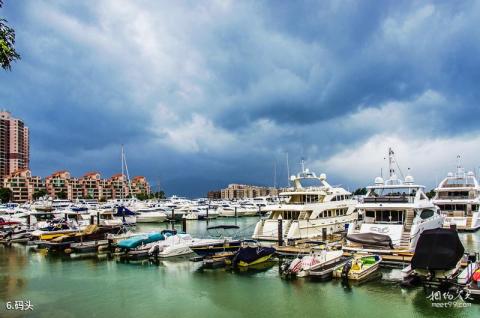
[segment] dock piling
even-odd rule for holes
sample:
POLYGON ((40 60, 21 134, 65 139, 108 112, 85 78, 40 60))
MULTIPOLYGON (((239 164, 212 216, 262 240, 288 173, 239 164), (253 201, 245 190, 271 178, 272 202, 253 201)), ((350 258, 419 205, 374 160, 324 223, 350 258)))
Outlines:
POLYGON ((100 213, 101 212, 97 211, 97 224, 99 227, 100 223, 100 213))
POLYGON ((182 221, 182 232, 187 233, 187 222, 186 218, 183 218, 182 221))
POLYGON ((283 246, 283 221, 282 219, 278 219, 278 228, 277 232, 278 238, 278 246, 283 246))
POLYGON ((234 208, 235 218, 237 218, 237 207, 234 208))

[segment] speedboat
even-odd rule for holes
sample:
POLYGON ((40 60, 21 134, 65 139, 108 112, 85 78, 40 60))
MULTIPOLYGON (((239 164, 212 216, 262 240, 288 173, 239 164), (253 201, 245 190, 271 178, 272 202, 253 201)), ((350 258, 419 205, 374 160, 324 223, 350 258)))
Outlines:
POLYGON ((335 268, 346 262, 343 256, 343 250, 330 250, 322 249, 320 250, 314 250, 311 254, 294 259, 282 274, 285 276, 291 276, 304 277, 309 276, 311 272, 316 271, 317 273, 324 272, 321 278, 327 278, 330 274, 330 277, 335 268))
POLYGON ((136 222, 139 223, 159 223, 163 222, 167 220, 167 214, 166 214, 164 209, 163 208, 155 207, 148 207, 146 208, 141 208, 136 210, 136 222))
POLYGON ((161 232, 153 232, 145 234, 134 236, 128 239, 122 240, 117 243, 117 247, 122 249, 129 250, 134 249, 140 246, 144 245, 158 241, 163 240, 167 237, 173 235, 173 233, 169 231, 163 231, 161 232))
POLYGON ((191 244, 190 248, 197 254, 201 256, 206 256, 213 255, 217 253, 230 252, 236 252, 240 248, 241 244, 241 240, 235 239, 230 236, 225 235, 227 231, 232 230, 238 230, 240 227, 233 225, 217 225, 206 228, 212 239, 208 240, 199 241, 191 244))
POLYGON ((464 253, 464 248, 459 238, 457 231, 450 229, 437 228, 439 229, 424 230, 418 241, 417 247, 411 261, 411 265, 402 270, 404 281, 412 284, 416 281, 429 285, 433 285, 456 282, 456 278, 460 272, 461 263, 464 253))
POLYGON ((279 226, 281 222, 281 238, 285 240, 294 240, 321 237, 326 240, 327 235, 344 231, 347 225, 357 219, 355 208, 357 201, 353 199, 351 193, 340 187, 334 187, 329 184, 325 173, 319 176, 305 168, 302 161, 302 172, 295 176, 291 176, 294 187, 280 194, 281 204, 267 206, 269 211, 266 217, 257 222, 252 238, 258 240, 275 241, 279 239, 279 226))
POLYGON ((369 277, 379 269, 379 266, 382 259, 380 255, 368 255, 355 254, 353 259, 349 261, 343 266, 339 267, 333 272, 333 277, 351 280, 361 280, 365 279, 369 277))
POLYGON ((472 170, 466 173, 464 168, 458 162, 456 174, 450 172, 444 180, 443 179, 435 190, 436 194, 432 201, 439 207, 442 214, 445 218, 444 227, 448 228, 454 224, 458 231, 477 231, 480 227, 480 186, 472 170))
POLYGON ((76 233, 80 232, 80 228, 70 226, 68 223, 61 219, 55 219, 48 224, 48 226, 40 228, 30 233, 34 239, 43 240, 50 240, 67 234, 76 233))
POLYGON ((425 187, 414 183, 414 179, 411 175, 407 175, 404 180, 398 178, 395 172, 396 163, 393 151, 389 148, 389 165, 390 177, 385 182, 382 177, 376 177, 375 185, 367 187, 367 193, 361 204, 356 207, 361 218, 348 225, 347 244, 342 248, 346 251, 356 252, 360 251, 379 254, 390 254, 399 251, 411 252, 415 250, 416 245, 421 234, 424 230, 442 228, 444 218, 437 207, 429 200, 425 193, 425 187))
POLYGON ((193 253, 192 247, 197 247, 202 245, 213 244, 217 243, 218 240, 212 239, 203 239, 193 238, 188 234, 176 234, 178 235, 171 236, 162 241, 156 242, 150 249, 148 253, 154 257, 163 258, 176 256, 188 254, 193 253))
POLYGON ((257 241, 253 240, 244 240, 240 249, 236 252, 231 261, 233 268, 249 266, 265 262, 271 258, 275 254, 275 249, 271 247, 264 247, 259 245, 257 241))

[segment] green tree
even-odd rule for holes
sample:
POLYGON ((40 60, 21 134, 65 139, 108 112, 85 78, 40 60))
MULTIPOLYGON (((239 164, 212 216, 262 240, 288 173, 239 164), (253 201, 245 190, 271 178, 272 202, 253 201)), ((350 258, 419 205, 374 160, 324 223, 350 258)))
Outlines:
POLYGON ((57 194, 57 198, 60 199, 67 199, 68 196, 67 193, 63 190, 57 194))
POLYGON ((0 199, 1 203, 7 203, 11 201, 13 197, 13 193, 12 192, 9 188, 0 188, 0 199))
POLYGON ((158 192, 151 192, 149 196, 150 199, 165 199, 166 197, 164 191, 160 191, 158 192))
POLYGON ((38 199, 47 195, 48 194, 46 190, 45 189, 41 189, 39 190, 34 192, 33 197, 34 200, 38 200, 38 199))
MULTIPOLYGON (((7 70, 11 70, 11 63, 21 58, 19 54, 16 51, 14 46, 15 42, 15 33, 14 29, 10 27, 6 24, 8 21, 0 17, 0 65, 3 69, 7 70)), ((0 9, 3 4, 3 0, 0 0, 0 9)))
POLYGON ((354 191, 353 194, 356 195, 365 195, 367 194, 367 190, 364 186, 363 188, 359 188, 354 191))
POLYGON ((107 201, 106 197, 102 196, 103 197, 100 197, 98 201, 101 202, 107 202, 107 201))
POLYGON ((136 198, 139 200, 144 201, 148 199, 149 199, 149 195, 148 195, 145 193, 140 193, 136 195, 136 198))
POLYGON ((431 199, 435 196, 435 192, 434 189, 431 189, 430 191, 426 193, 426 194, 429 199, 431 199))

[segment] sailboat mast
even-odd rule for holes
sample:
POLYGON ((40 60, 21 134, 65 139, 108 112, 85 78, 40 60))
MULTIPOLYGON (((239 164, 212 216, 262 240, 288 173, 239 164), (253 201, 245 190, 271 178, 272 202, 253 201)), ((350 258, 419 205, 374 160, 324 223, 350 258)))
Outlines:
POLYGON ((123 165, 124 157, 124 148, 122 143, 121 148, 121 173, 122 179, 121 194, 121 198, 123 201, 124 197, 124 190, 123 186, 124 174, 124 163, 123 165))
POLYGON ((125 153, 122 146, 123 158, 125 166, 126 175, 127 179, 127 183, 130 195, 133 197, 132 186, 131 188, 131 183, 129 175, 128 167, 125 153))

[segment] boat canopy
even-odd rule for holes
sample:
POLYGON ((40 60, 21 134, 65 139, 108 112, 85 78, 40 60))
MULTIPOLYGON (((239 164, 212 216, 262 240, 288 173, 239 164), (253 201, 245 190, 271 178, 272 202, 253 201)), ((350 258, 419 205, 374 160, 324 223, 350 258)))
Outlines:
POLYGON ((390 236, 382 234, 374 233, 360 233, 358 234, 348 234, 346 238, 348 240, 353 242, 371 246, 375 246, 388 247, 393 249, 393 245, 390 236))
POLYGON ((413 269, 440 270, 449 270, 455 268, 462 257, 464 253, 464 248, 460 240, 456 230, 439 228, 423 231, 418 241, 415 252, 411 261, 411 265, 413 269))
POLYGON ((117 214, 116 212, 115 216, 134 216, 136 215, 135 212, 134 212, 123 206, 119 206, 118 208, 117 206, 117 214))

